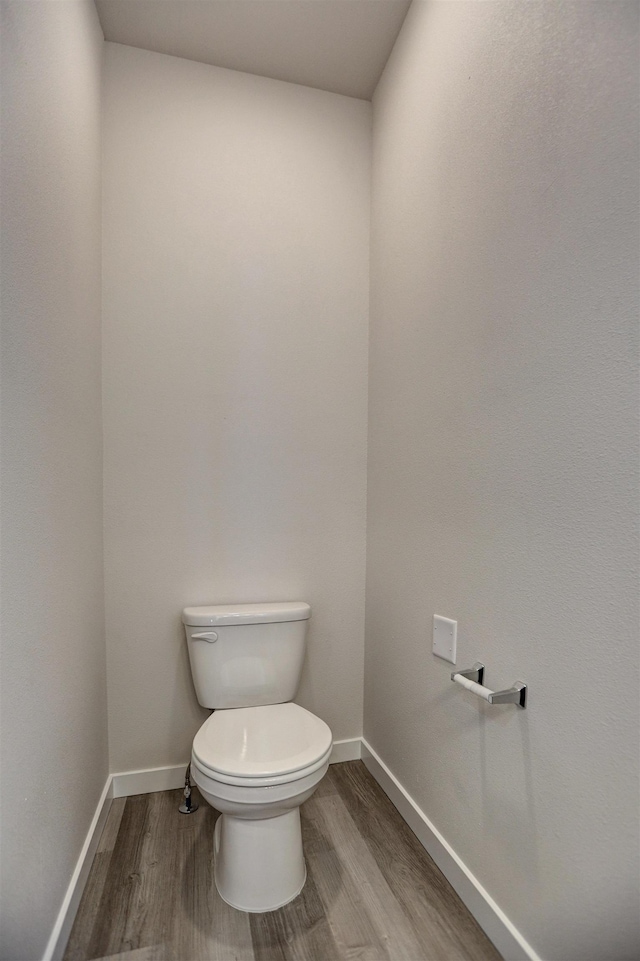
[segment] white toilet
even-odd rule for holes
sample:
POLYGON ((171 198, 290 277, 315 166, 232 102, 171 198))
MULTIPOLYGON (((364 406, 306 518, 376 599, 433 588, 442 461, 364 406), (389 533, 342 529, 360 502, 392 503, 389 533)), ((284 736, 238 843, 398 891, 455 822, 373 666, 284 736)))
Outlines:
POLYGON ((232 605, 184 608, 183 614, 193 678, 199 704, 215 710, 198 731, 192 745, 191 776, 205 799, 221 813, 215 828, 215 883, 222 898, 236 909, 251 912, 276 910, 300 894, 306 878, 300 826, 299 805, 309 798, 328 769, 333 737, 326 723, 292 701, 298 686, 303 662, 310 607, 305 602, 232 605))

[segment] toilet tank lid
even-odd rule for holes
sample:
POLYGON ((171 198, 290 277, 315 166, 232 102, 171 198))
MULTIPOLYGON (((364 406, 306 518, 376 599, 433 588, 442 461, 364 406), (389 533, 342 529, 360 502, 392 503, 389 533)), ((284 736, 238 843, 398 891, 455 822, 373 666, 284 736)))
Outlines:
POLYGON ((185 625, 200 626, 253 624, 305 620, 311 617, 311 609, 308 603, 302 602, 263 603, 215 605, 196 607, 186 607, 182 614, 182 620, 185 625))

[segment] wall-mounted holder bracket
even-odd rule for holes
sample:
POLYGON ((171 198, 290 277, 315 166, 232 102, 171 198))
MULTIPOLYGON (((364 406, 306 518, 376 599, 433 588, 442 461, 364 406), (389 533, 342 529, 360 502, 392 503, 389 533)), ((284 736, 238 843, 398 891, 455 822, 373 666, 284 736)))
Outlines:
POLYGON ((499 692, 495 692, 490 695, 489 700, 489 704, 505 704, 512 703, 522 708, 526 708, 526 699, 527 685, 520 681, 516 681, 511 688, 499 692))
POLYGON ((451 680, 459 684, 491 704, 514 704, 524 709, 526 704, 527 685, 520 681, 516 681, 510 689, 495 692, 483 685, 484 673, 484 665, 480 662, 476 662, 472 668, 461 671, 452 672, 451 680))
POLYGON ((457 673, 462 677, 466 678, 470 681, 472 681, 479 685, 483 684, 485 666, 480 662, 475 662, 472 668, 461 671, 455 671, 451 673, 451 679, 454 680, 457 673))

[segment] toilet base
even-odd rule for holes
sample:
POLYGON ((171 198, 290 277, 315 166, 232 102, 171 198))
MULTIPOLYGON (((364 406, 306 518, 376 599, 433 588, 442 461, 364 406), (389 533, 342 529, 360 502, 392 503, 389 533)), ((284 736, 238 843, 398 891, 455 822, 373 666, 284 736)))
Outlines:
POLYGON ((222 813, 216 822, 214 838, 214 876, 217 890, 224 901, 238 910, 254 913, 272 911, 290 902, 301 892, 306 880, 306 868, 303 855, 299 806, 276 817, 264 819, 245 819, 222 813))

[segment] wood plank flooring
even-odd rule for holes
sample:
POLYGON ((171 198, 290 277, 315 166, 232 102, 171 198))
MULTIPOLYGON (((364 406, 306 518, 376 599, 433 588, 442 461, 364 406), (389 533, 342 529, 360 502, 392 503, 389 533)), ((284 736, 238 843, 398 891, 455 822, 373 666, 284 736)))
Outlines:
POLYGON ((213 832, 218 813, 199 797, 200 811, 187 817, 178 813, 181 790, 117 799, 112 805, 63 961, 501 961, 498 953, 360 760, 332 765, 313 797, 301 807, 302 825, 308 880, 300 896, 284 908, 264 914, 244 914, 224 904, 213 882, 213 832))

